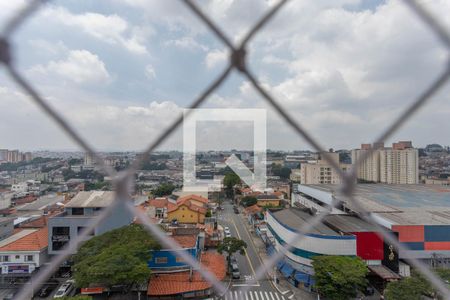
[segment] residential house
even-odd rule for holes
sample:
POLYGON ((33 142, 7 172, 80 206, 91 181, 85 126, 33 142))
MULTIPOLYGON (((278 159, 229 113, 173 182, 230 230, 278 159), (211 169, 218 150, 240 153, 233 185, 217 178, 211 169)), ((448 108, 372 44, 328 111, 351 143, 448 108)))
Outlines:
POLYGON ((10 236, 0 242, 0 259, 1 273, 3 277, 18 276, 28 276, 42 265, 47 262, 48 258, 47 254, 48 242, 48 227, 44 227, 39 229, 22 229, 10 236))
MULTIPOLYGON (((149 281, 147 293, 147 299, 151 300, 160 299, 201 299, 209 296, 213 293, 212 284, 207 280, 197 271, 192 271, 186 270, 186 271, 167 273, 153 273, 149 281)), ((198 258, 203 267, 212 273, 219 281, 224 279, 226 274, 226 266, 224 257, 218 253, 206 252, 202 252, 198 258)))
POLYGON ((179 254, 180 252, 184 252, 190 255, 196 260, 198 260, 200 253, 200 242, 198 234, 193 234, 189 235, 178 235, 170 237, 181 247, 178 249, 167 249, 151 250, 151 258, 148 263, 148 265, 152 270, 153 273, 159 273, 178 272, 182 270, 190 270, 191 266, 185 262, 179 254))
POLYGON ((281 199, 275 195, 273 194, 261 194, 256 196, 257 201, 257 205, 261 207, 268 206, 276 207, 280 206, 280 203, 281 199))
POLYGON ((175 220, 179 223, 204 223, 205 217, 207 210, 208 199, 197 195, 188 195, 178 198, 177 201, 176 206, 168 209, 167 214, 167 218, 170 222, 175 220))

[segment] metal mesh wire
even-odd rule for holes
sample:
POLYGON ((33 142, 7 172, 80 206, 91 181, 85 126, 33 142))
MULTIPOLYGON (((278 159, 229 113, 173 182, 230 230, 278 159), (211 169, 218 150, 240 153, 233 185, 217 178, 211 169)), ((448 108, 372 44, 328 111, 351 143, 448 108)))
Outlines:
MULTIPOLYGON (((78 246, 78 244, 88 236, 89 232, 97 226, 122 202, 126 203, 125 207, 137 217, 149 232, 165 246, 172 250, 180 247, 175 241, 167 239, 165 233, 157 226, 151 223, 142 212, 136 209, 129 198, 133 188, 132 181, 135 172, 146 158, 183 123, 183 114, 179 115, 171 125, 161 132, 145 151, 127 170, 119 172, 105 165, 103 161, 95 152, 90 144, 74 130, 67 120, 60 116, 32 85, 18 71, 14 63, 13 51, 10 46, 11 38, 16 30, 35 12, 44 4, 45 0, 35 0, 30 2, 6 24, 0 36, 0 61, 16 84, 25 91, 38 106, 71 138, 85 151, 93 157, 107 175, 113 177, 116 194, 115 203, 107 208, 95 219, 74 239, 47 265, 31 278, 28 284, 17 294, 17 299, 31 299, 31 292, 39 287, 51 276, 58 266, 70 256, 78 246)), ((204 24, 221 41, 229 48, 231 55, 227 66, 217 78, 208 85, 198 98, 193 101, 189 108, 193 109, 202 105, 211 94, 221 85, 234 68, 248 79, 253 87, 259 94, 287 123, 291 127, 316 150, 322 152, 323 148, 312 135, 296 122, 272 95, 260 85, 257 78, 247 66, 246 48, 253 38, 288 1, 282 0, 275 5, 249 30, 240 43, 234 44, 213 21, 209 16, 202 12, 198 6, 190 0, 183 0, 183 2, 204 24)), ((358 211, 360 217, 374 225, 378 228, 385 239, 396 246, 400 251, 404 250, 403 246, 390 235, 386 229, 379 225, 370 214, 365 211, 361 204, 353 195, 356 179, 356 170, 372 153, 376 149, 372 149, 362 155, 350 173, 344 173, 335 162, 326 155, 324 157, 340 176, 343 183, 341 188, 342 192, 358 211)), ((375 142, 383 142, 397 130, 437 92, 450 78, 450 64, 446 64, 443 73, 437 77, 427 89, 417 96, 407 108, 379 137, 375 142)), ((450 32, 439 20, 432 16, 422 4, 412 0, 405 0, 404 3, 414 12, 416 16, 428 26, 431 33, 435 34, 450 53, 450 32)), ((273 256, 256 271, 253 281, 259 281, 292 247, 293 242, 303 238, 302 232, 307 232, 322 221, 325 216, 330 212, 331 208, 314 217, 308 224, 298 229, 299 233, 285 245, 283 249, 273 256)), ((445 299, 450 299, 450 291, 445 283, 439 278, 421 261, 413 258, 406 260, 426 277, 445 299)), ((177 253, 207 280, 211 283, 219 295, 223 295, 226 291, 226 287, 211 273, 190 256, 184 253, 177 253)), ((250 287, 242 287, 241 292, 246 292, 250 287)))

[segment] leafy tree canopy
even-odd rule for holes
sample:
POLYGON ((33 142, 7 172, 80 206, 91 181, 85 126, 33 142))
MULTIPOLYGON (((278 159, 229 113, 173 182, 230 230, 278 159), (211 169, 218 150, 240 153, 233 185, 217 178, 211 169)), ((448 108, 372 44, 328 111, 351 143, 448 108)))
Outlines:
POLYGON ((241 199, 241 203, 244 207, 248 207, 256 204, 257 202, 257 198, 252 196, 246 196, 241 199))
POLYGON ((160 185, 154 190, 152 192, 153 195, 159 197, 170 195, 176 187, 172 184, 168 183, 164 183, 160 185))
POLYGON ((223 242, 217 247, 217 251, 221 254, 226 251, 228 257, 228 261, 230 264, 230 259, 233 254, 237 252, 238 252, 242 255, 246 254, 245 253, 245 248, 246 250, 247 246, 246 242, 235 237, 228 237, 223 240, 223 242))
POLYGON ((366 265, 359 257, 337 256, 314 256, 312 264, 315 271, 316 287, 320 294, 331 300, 341 300, 354 298, 357 294, 357 290, 363 290, 367 285, 366 274, 367 276, 368 270, 366 265))
POLYGON ((145 283, 148 279, 151 272, 147 265, 147 263, 150 258, 150 250, 156 249, 160 249, 159 245, 145 230, 141 225, 133 224, 103 234, 92 238, 83 244, 76 255, 73 256, 74 264, 73 268, 75 281, 77 287, 87 287, 90 285, 100 285, 106 287, 110 287, 114 285, 121 284, 145 283))

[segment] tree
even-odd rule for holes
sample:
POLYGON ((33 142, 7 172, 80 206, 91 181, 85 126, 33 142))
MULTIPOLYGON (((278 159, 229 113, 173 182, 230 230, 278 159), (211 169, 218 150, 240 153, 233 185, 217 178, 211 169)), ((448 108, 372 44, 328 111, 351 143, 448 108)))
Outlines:
POLYGON ((168 183, 164 183, 160 185, 154 190, 152 192, 153 195, 159 197, 166 196, 171 194, 175 188, 176 187, 172 184, 168 183))
MULTIPOLYGON (((431 296, 437 294, 434 290, 432 285, 419 273, 413 270, 410 277, 404 278, 398 281, 388 283, 388 284, 384 292, 387 300, 408 300, 406 299, 418 300, 423 299, 423 295, 431 296)), ((450 275, 450 270, 442 269, 438 269, 434 270, 442 279, 447 280, 450 275)))
POLYGON ((225 175, 223 180, 223 184, 225 187, 226 195, 231 198, 234 196, 234 186, 240 183, 241 181, 239 176, 233 172, 230 172, 225 175))
POLYGON ((246 242, 237 238, 233 237, 228 237, 223 240, 223 242, 217 247, 217 251, 221 254, 224 252, 228 253, 227 254, 227 260, 229 265, 231 262, 231 257, 234 253, 238 252, 242 255, 246 254, 245 253, 245 248, 246 250, 247 246, 246 242))
POLYGON ((272 171, 273 175, 278 176, 283 179, 290 179, 291 169, 276 164, 272 164, 272 171))
POLYGON ((241 199, 241 203, 244 207, 248 207, 256 204, 257 202, 257 198, 252 196, 246 196, 241 199))
POLYGON ((368 270, 366 265, 359 257, 339 256, 315 256, 312 263, 315 273, 316 287, 321 295, 325 296, 328 299, 337 300, 354 298, 357 294, 358 290, 363 290, 367 285, 366 274, 367 276, 368 270))
POLYGON ((150 277, 151 271, 146 264, 150 258, 150 250, 156 249, 160 249, 159 244, 144 229, 141 225, 133 224, 103 234, 92 238, 83 244, 76 255, 73 256, 74 264, 73 268, 76 287, 87 287, 92 284, 107 287, 119 284, 123 284, 130 285, 135 283, 140 284, 146 283, 150 277))
POLYGON ((211 209, 210 211, 209 208, 205 215, 205 217, 209 218, 212 217, 211 209))

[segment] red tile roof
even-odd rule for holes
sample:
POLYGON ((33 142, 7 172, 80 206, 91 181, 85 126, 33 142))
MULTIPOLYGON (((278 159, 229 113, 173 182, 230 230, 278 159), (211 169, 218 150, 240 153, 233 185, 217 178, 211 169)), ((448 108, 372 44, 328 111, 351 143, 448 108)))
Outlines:
POLYGON ((20 238, 0 248, 0 251, 38 251, 48 247, 48 227, 44 227, 20 238))
MULTIPOLYGON (((212 286, 210 282, 202 278, 199 272, 194 271, 191 281, 189 278, 189 271, 184 272, 153 275, 150 279, 147 292, 147 295, 154 296, 173 295, 188 292, 206 290, 212 286)), ((226 269, 225 259, 221 254, 207 252, 202 254, 201 259, 202 266, 214 274, 218 280, 222 280, 225 277, 226 269)))
POLYGON ((207 210, 206 209, 206 208, 198 206, 191 201, 188 201, 186 200, 184 201, 169 209, 168 208, 168 212, 176 211, 179 207, 184 206, 188 207, 190 210, 202 213, 203 214, 205 214, 207 210))
POLYGON ((149 200, 149 206, 152 206, 158 208, 164 208, 168 206, 168 202, 169 202, 167 198, 155 198, 157 199, 153 199, 149 200))
POLYGON ((194 235, 179 235, 175 236, 172 236, 172 237, 181 247, 186 248, 191 248, 195 246, 197 239, 198 238, 194 235))
POLYGON ((44 215, 34 220, 20 224, 20 227, 25 228, 42 228, 47 226, 47 224, 48 216, 44 216, 44 215))
POLYGON ((254 214, 262 211, 263 209, 256 204, 255 204, 251 206, 250 206, 246 208, 245 207, 245 212, 248 214, 254 214))
POLYGON ((188 195, 181 197, 177 199, 177 204, 179 205, 184 202, 187 201, 191 200, 195 200, 201 202, 208 205, 209 201, 208 199, 198 195, 192 194, 193 195, 188 195))

